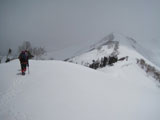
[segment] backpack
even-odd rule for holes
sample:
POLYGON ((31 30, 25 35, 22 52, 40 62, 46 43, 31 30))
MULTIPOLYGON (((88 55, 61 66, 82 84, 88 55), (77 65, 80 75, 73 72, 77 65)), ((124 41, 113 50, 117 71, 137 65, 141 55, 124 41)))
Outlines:
POLYGON ((22 52, 20 56, 20 58, 22 62, 26 62, 27 61, 27 57, 25 53, 26 52, 22 52))

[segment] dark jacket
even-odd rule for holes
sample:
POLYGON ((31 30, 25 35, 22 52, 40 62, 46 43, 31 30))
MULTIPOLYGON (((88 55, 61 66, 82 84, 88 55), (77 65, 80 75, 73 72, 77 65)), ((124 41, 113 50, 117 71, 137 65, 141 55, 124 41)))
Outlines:
POLYGON ((22 51, 19 56, 18 58, 19 58, 21 64, 27 64, 28 66, 28 55, 26 51, 22 51))

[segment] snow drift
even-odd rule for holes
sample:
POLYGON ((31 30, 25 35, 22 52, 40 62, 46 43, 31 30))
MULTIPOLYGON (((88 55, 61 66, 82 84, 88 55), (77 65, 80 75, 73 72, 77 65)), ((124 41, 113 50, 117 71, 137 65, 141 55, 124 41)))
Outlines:
POLYGON ((74 64, 65 62, 57 61, 30 61, 30 74, 26 74, 26 76, 19 75, 20 71, 19 61, 16 60, 6 64, 0 64, 0 71, 1 75, 0 84, 0 119, 3 120, 58 120, 99 120, 141 120, 160 120, 159 110, 160 112, 160 90, 152 80, 150 80, 143 70, 133 64, 131 65, 125 65, 122 67, 122 63, 119 63, 116 67, 117 71, 112 67, 111 69, 107 68, 102 69, 101 71, 107 71, 107 73, 102 72, 93 70, 89 68, 74 64), (118 69, 118 66, 122 68, 123 70, 118 69), (133 71, 129 71, 130 68, 133 71))
POLYGON ((53 60, 47 61, 30 61, 30 68, 29 73, 21 77, 19 61, 15 60, 8 63, 0 64, 0 120, 72 120, 160 120, 160 92, 159 83, 151 76, 138 66, 137 59, 144 59, 147 65, 153 66, 158 70, 160 70, 158 67, 148 60, 148 51, 142 48, 134 39, 115 33, 107 36, 100 41, 87 48, 77 52, 78 55, 67 60, 74 63, 72 63, 53 60), (129 57, 127 61, 118 61, 112 66, 107 65, 106 67, 100 68, 97 71, 80 65, 90 64, 94 60, 100 60, 103 56, 117 55, 119 58, 127 56, 129 57))

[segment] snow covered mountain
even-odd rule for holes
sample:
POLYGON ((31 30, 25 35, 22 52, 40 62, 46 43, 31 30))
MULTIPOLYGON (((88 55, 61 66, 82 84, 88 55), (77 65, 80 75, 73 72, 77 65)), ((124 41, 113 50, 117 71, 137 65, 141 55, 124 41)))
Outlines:
POLYGON ((52 60, 48 60, 40 61, 30 60, 30 70, 25 76, 21 76, 19 62, 18 60, 14 60, 8 63, 4 63, 0 64, 0 120, 77 120, 160 120, 160 89, 159 85, 160 69, 153 63, 147 59, 147 50, 143 49, 134 39, 118 34, 112 33, 100 41, 81 51, 77 52, 77 56, 67 60, 74 63, 52 60), (82 66, 83 65, 87 66, 93 62, 92 60, 99 61, 105 56, 118 56, 119 60, 112 65, 108 65, 101 67, 96 70, 82 66), (128 55, 128 59, 120 60, 119 58, 127 57, 128 55))
POLYGON ((137 43, 137 41, 132 38, 121 34, 115 33, 111 33, 105 37, 100 41, 97 42, 85 49, 85 52, 83 49, 83 52, 79 52, 80 54, 69 59, 66 61, 71 61, 79 64, 83 63, 91 63, 93 59, 94 60, 100 60, 102 57, 112 55, 118 55, 119 59, 121 57, 128 56, 132 58, 132 57, 137 58, 142 58, 147 59, 155 64, 155 60, 150 57, 152 53, 151 52, 150 50, 146 49, 137 43))
MULTIPOLYGON (((109 70, 113 68, 114 68, 112 72, 117 72, 118 68, 119 69, 122 71, 124 66, 136 66, 136 65, 140 67, 145 71, 147 75, 151 76, 160 82, 160 70, 159 66, 156 65, 157 61, 155 64, 155 59, 150 59, 151 53, 151 52, 144 48, 136 42, 133 38, 125 36, 121 34, 113 33, 111 33, 100 41, 99 41, 86 49, 86 52, 83 53, 77 56, 67 59, 67 61, 82 65, 96 69, 100 70, 101 72, 104 68, 104 72, 108 72, 107 69, 109 70), (111 64, 112 66, 114 62, 115 63, 114 66, 110 67, 111 64)), ((128 71, 131 71, 129 68, 128 71)))
POLYGON ((97 71, 89 68, 74 64, 66 62, 56 61, 30 61, 30 73, 25 76, 21 76, 19 70, 20 68, 18 60, 14 60, 9 63, 0 64, 0 72, 1 76, 0 83, 0 120, 51 120, 55 119, 64 120, 98 120, 96 119, 105 120, 152 120, 160 120, 160 113, 159 115, 160 108, 160 90, 157 86, 152 78, 147 76, 145 72, 139 67, 133 63, 129 63, 125 64, 122 62, 115 66, 109 68, 107 67, 100 70, 102 71, 97 71))

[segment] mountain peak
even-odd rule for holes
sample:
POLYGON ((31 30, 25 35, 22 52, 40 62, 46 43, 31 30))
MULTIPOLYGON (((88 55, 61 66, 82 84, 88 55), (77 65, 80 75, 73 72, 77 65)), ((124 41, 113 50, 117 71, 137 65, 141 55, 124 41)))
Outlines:
POLYGON ((103 38, 101 40, 90 46, 90 50, 89 51, 93 50, 94 49, 98 49, 106 45, 117 44, 117 43, 124 46, 131 48, 136 48, 137 44, 136 40, 135 40, 132 38, 128 36, 126 36, 120 33, 113 32, 109 34, 103 38))
POLYGON ((77 63, 92 63, 92 60, 96 60, 100 59, 105 56, 116 56, 120 57, 129 56, 134 58, 132 59, 138 58, 144 56, 147 58, 147 53, 149 52, 142 47, 132 38, 119 33, 112 32, 99 41, 95 43, 88 48, 87 47, 86 51, 77 56, 70 59, 68 60, 71 61, 75 61, 77 63))
POLYGON ((137 43, 136 40, 131 37, 125 35, 121 33, 111 32, 113 33, 111 33, 104 37, 101 41, 119 41, 121 44, 121 42, 123 43, 126 42, 124 43, 136 44, 137 43))
POLYGON ((113 33, 111 33, 104 37, 101 41, 113 41, 115 38, 116 34, 112 32, 113 33))
POLYGON ((71 58, 69 58, 66 60, 72 61, 76 61, 76 63, 80 63, 81 65, 81 62, 85 63, 89 63, 96 59, 100 59, 105 56, 116 55, 117 55, 120 57, 128 56, 133 57, 133 53, 137 54, 134 57, 134 59, 137 58, 143 58, 143 57, 149 60, 155 64, 156 63, 153 58, 149 56, 153 53, 151 51, 143 47, 134 39, 133 38, 120 33, 114 32, 112 32, 103 38, 99 41, 98 41, 93 44, 92 44, 79 52, 71 58), (79 60, 72 60, 75 59, 74 58, 79 60))

